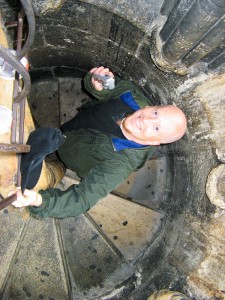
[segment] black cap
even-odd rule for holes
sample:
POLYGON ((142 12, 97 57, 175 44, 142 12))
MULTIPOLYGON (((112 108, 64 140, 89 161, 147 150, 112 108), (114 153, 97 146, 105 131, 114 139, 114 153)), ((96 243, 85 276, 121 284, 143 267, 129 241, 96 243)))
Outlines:
POLYGON ((21 170, 21 174, 22 178, 21 185, 22 193, 26 188, 30 189, 34 188, 38 181, 42 170, 43 161, 47 155, 54 152, 58 149, 60 145, 62 145, 66 138, 59 129, 47 127, 43 128, 39 128, 33 131, 28 137, 27 144, 31 146, 30 152, 22 155, 20 168, 21 170))

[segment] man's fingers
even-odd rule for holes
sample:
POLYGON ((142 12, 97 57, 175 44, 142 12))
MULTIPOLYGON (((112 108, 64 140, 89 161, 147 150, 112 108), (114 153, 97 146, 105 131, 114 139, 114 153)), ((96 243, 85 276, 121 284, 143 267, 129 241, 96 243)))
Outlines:
POLYGON ((114 74, 108 69, 110 68, 106 68, 102 66, 100 67, 96 67, 90 70, 90 73, 100 75, 109 75, 110 77, 114 77, 114 74))
POLYGON ((96 90, 101 91, 103 89, 103 85, 102 82, 97 79, 92 78, 92 81, 91 79, 93 86, 94 86, 96 90))
POLYGON ((23 206, 20 202, 16 200, 16 201, 13 202, 12 205, 18 208, 23 207, 23 206))
POLYGON ((90 70, 90 74, 91 73, 101 74, 99 73, 105 68, 102 66, 98 67, 96 67, 90 70))
POLYGON ((8 193, 8 197, 14 194, 16 194, 16 190, 13 190, 8 193))
POLYGON ((97 69, 97 67, 93 68, 90 70, 90 73, 94 73, 97 69))
POLYGON ((42 198, 40 194, 39 194, 34 190, 27 190, 27 188, 24 192, 24 194, 22 194, 21 189, 16 189, 18 190, 11 191, 9 192, 9 196, 11 193, 11 195, 16 193, 17 198, 16 199, 12 204, 13 205, 16 207, 34 206, 40 206, 42 203, 42 198))
MULTIPOLYGON (((111 77, 114 78, 114 74, 108 69, 110 68, 106 68, 102 66, 98 67, 96 67, 90 70, 90 73, 93 74, 105 76, 106 75, 111 77)), ((91 81, 93 85, 96 90, 101 91, 103 90, 103 84, 102 80, 98 78, 94 78, 92 77, 91 81)))
POLYGON ((24 198, 29 197, 35 197, 33 196, 37 193, 35 191, 31 190, 25 189, 23 195, 24 198))
POLYGON ((102 75, 108 75, 109 73, 109 69, 107 68, 105 68, 101 70, 100 73, 102 75))
POLYGON ((27 200, 23 195, 21 191, 21 188, 16 188, 18 189, 9 192, 8 194, 9 196, 15 194, 16 194, 17 198, 12 204, 13 206, 18 207, 22 207, 27 205, 27 200))
POLYGON ((108 75, 113 78, 114 78, 114 75, 110 70, 108 75))

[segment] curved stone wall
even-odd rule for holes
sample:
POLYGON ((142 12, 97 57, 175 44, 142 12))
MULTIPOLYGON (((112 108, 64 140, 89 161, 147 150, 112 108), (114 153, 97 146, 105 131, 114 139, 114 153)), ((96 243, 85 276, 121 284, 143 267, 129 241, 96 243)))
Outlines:
MULTIPOLYGON (((225 242, 224 237, 224 211, 211 204, 205 190, 208 175, 213 168, 224 162, 224 119, 225 78, 221 68, 212 73, 204 68, 195 68, 193 72, 182 72, 183 76, 168 71, 175 71, 180 68, 180 64, 173 66, 173 60, 160 63, 155 57, 162 57, 162 43, 157 44, 162 36, 167 37, 166 33, 159 35, 159 30, 166 22, 168 16, 178 8, 182 8, 183 1, 170 1, 170 5, 157 0, 121 1, 92 0, 86 1, 62 1, 34 0, 33 4, 35 9, 37 26, 34 45, 28 54, 33 82, 60 76, 67 77, 71 76, 80 77, 89 69, 97 65, 106 65, 123 77, 133 80, 141 86, 147 95, 153 99, 156 104, 173 103, 182 108, 188 116, 188 131, 185 137, 176 143, 167 147, 161 147, 159 152, 166 157, 167 167, 167 179, 166 186, 162 196, 163 200, 158 210, 164 214, 160 231, 136 265, 136 279, 128 283, 123 293, 117 299, 145 299, 156 290, 167 289, 177 290, 197 299, 224 299, 224 269, 225 264, 224 255, 225 242)), ((11 9, 5 1, 1 0, 3 16, 9 18, 11 9)), ((188 35, 193 36, 189 30, 188 35)))

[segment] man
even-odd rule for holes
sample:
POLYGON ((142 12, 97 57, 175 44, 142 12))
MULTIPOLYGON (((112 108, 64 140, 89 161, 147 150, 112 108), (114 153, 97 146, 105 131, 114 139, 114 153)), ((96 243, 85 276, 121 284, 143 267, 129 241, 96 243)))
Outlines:
POLYGON ((134 83, 116 78, 115 79, 116 84, 113 90, 104 90, 102 81, 93 76, 93 74, 106 75, 114 77, 113 73, 107 68, 99 67, 91 70, 84 79, 85 89, 98 99, 100 104, 83 111, 62 126, 63 133, 66 137, 66 141, 58 148, 58 153, 66 167, 76 172, 81 179, 80 185, 72 185, 65 192, 55 188, 51 188, 37 192, 33 190, 25 190, 24 194, 17 190, 17 200, 13 204, 17 207, 27 206, 30 213, 34 216, 40 218, 51 217, 62 218, 79 215, 89 209, 114 189, 133 172, 141 168, 154 152, 156 145, 173 142, 181 138, 186 130, 187 122, 184 113, 174 105, 152 106, 150 101, 134 83))

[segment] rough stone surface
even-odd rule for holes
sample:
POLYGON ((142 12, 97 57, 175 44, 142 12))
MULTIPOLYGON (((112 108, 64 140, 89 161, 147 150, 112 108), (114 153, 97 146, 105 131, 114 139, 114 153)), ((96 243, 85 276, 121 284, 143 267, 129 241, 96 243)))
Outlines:
POLYGON ((98 296, 103 295, 128 278, 133 274, 133 269, 114 251, 97 230, 90 222, 90 221, 83 216, 80 216, 76 218, 70 218, 60 221, 63 245, 70 275, 72 283, 72 292, 75 296, 76 299, 94 298, 98 296))
POLYGON ((41 220, 30 219, 30 221, 26 229, 26 234, 20 242, 21 243, 16 256, 14 256, 13 264, 10 268, 10 273, 4 293, 4 299, 10 300, 13 299, 37 299, 52 298, 60 300, 63 299, 68 299, 68 289, 66 277, 60 252, 56 230, 53 219, 41 220))
POLYGON ((225 174, 225 166, 224 164, 220 164, 220 165, 213 169, 210 173, 207 180, 206 189, 207 196, 208 196, 211 203, 222 209, 225 209, 225 192, 224 188, 225 174))
POLYGON ((163 195, 167 184, 170 180, 170 173, 167 167, 167 158, 165 154, 160 158, 156 151, 156 154, 146 163, 144 167, 139 170, 128 177, 120 186, 116 188, 115 192, 116 191, 128 196, 129 199, 136 203, 139 203, 147 207, 154 209, 159 209, 164 199, 163 195))
POLYGON ((59 127, 59 111, 58 88, 58 82, 56 79, 51 81, 43 82, 37 82, 33 84, 28 98, 29 105, 30 105, 32 110, 32 114, 36 127, 48 127, 50 126, 55 127, 59 127), (52 109, 54 109, 54 114, 52 114, 52 109), (46 112, 48 116, 46 119, 46 112))
POLYGON ((36 14, 41 15, 45 15, 51 13, 53 13, 59 9, 60 9, 63 4, 64 0, 47 0, 49 1, 43 0, 34 0, 32 4, 33 4, 33 8, 35 9, 36 14))
POLYGON ((147 246, 154 236, 160 227, 162 215, 148 208, 146 208, 135 203, 120 198, 113 195, 109 195, 97 203, 88 213, 98 225, 110 240, 119 250, 128 261, 133 261, 143 254, 147 246))
MULTIPOLYGON (((183 109, 188 117, 188 128, 187 135, 180 141, 168 147, 168 158, 169 179, 162 190, 163 200, 159 211, 165 214, 160 231, 141 260, 135 267, 138 275, 138 280, 130 291, 130 285, 114 298, 120 299, 145 300, 153 291, 167 288, 189 293, 199 300, 224 299, 224 292, 222 280, 223 273, 218 267, 224 265, 224 215, 214 216, 215 207, 209 201, 205 193, 205 187, 208 174, 218 164, 218 160, 222 162, 224 154, 222 121, 223 121, 224 80, 223 76, 206 74, 200 67, 193 71, 188 76, 177 76, 172 73, 166 73, 154 66, 150 53, 151 45, 154 41, 151 36, 152 28, 164 23, 165 17, 159 19, 162 1, 98 1, 91 0, 87 1, 64 1, 61 6, 61 1, 35 1, 37 26, 34 44, 28 56, 35 79, 60 77, 61 69, 71 79, 71 73, 78 70, 82 73, 97 65, 107 65, 122 77, 133 80, 141 86, 146 94, 157 104, 166 103, 174 103, 183 109), (196 249, 197 257, 192 260, 194 253, 192 249, 196 249), (214 278, 219 271, 218 282, 214 278), (212 279, 210 273, 208 268, 212 269, 212 279), (45 4, 47 9, 46 15, 44 10, 45 4)), ((14 13, 19 1, 10 1, 0 0, 2 16, 6 20, 15 20, 14 13)), ((10 38, 15 34, 13 30, 7 29, 10 38)), ((22 291, 22 297, 29 290, 22 291)))
POLYGON ((71 119, 78 113, 79 108, 86 104, 90 101, 90 99, 86 93, 82 90, 82 80, 79 78, 59 78, 59 91, 60 109, 60 124, 62 124, 71 119))
POLYGON ((6 208, 0 212, 0 224, 1 228, 0 243, 1 247, 0 248, 0 258, 1 256, 0 265, 0 289, 2 290, 10 268, 11 263, 15 260, 15 254, 18 250, 18 244, 20 239, 23 234, 24 229, 26 226, 27 221, 20 217, 24 214, 18 212, 17 210, 11 208, 6 208))
POLYGON ((225 260, 224 262, 225 246, 225 221, 224 223, 225 212, 222 210, 218 210, 213 216, 209 224, 205 230, 205 234, 208 238, 205 245, 206 249, 206 254, 200 265, 198 269, 193 272, 189 274, 188 280, 189 290, 190 294, 194 294, 201 299, 225 299, 225 274, 224 269, 225 260))
POLYGON ((213 147, 217 150, 216 151, 219 161, 225 162, 225 148, 224 144, 225 134, 225 121, 224 117, 225 113, 225 74, 218 76, 212 76, 196 89, 196 93, 204 107, 204 109, 207 115, 207 119, 209 123, 210 129, 208 132, 208 138, 212 139, 213 143, 213 147))
POLYGON ((163 290, 155 292, 154 293, 154 294, 150 296, 147 300, 190 300, 190 298, 185 296, 185 295, 175 291, 163 290))
POLYGON ((87 94, 84 93, 81 88, 81 79, 77 78, 63 78, 61 77, 50 80, 38 81, 34 82, 29 96, 28 101, 33 113, 33 117, 37 127, 58 127, 62 124, 69 120, 77 114, 78 110, 81 106, 86 104, 90 99, 87 94), (49 115, 46 119, 46 112, 49 115))
MULTIPOLYGON (((91 4, 93 6, 97 6, 99 10, 101 8, 107 11, 113 12, 114 14, 123 17, 126 21, 131 19, 133 24, 138 27, 146 31, 150 31, 152 21, 158 16, 161 7, 164 0, 157 1, 153 0, 149 1, 145 0, 144 1, 140 0, 136 1, 132 0, 126 1, 108 1, 100 0, 101 1, 92 0, 80 1, 82 2, 91 4), (140 8, 137 10, 136 8, 140 8)), ((63 1, 55 0, 39 1, 35 0, 34 3, 35 3, 34 7, 38 15, 47 14, 54 11, 57 11, 59 7, 63 1)), ((73 7, 75 6, 78 13, 83 13, 82 4, 78 6, 77 4, 70 0, 71 1, 67 1, 68 5, 73 7)))

